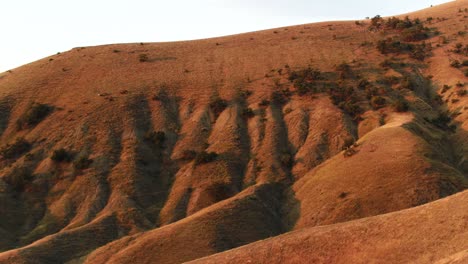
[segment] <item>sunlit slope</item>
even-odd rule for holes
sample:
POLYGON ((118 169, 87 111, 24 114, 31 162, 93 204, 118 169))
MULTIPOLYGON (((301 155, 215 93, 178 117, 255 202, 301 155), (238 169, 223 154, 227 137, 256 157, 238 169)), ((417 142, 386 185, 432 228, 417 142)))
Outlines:
MULTIPOLYGON (((175 263, 196 259, 291 231, 325 225, 353 241, 368 236, 345 231, 356 225, 369 230, 366 218, 428 204, 423 207, 427 216, 443 214, 432 202, 468 188, 467 79, 466 28, 468 0, 452 2, 409 14, 410 18, 318 23, 203 40, 167 43, 138 43, 76 48, 0 74, 0 216, 0 263, 84 262, 89 263, 153 263, 175 263), (363 218, 357 222, 333 225, 363 218)), ((423 245, 408 260, 427 262, 424 252, 433 251, 434 261, 462 257, 465 249, 457 244, 462 237, 457 235, 446 242, 454 250, 433 250, 423 245)), ((330 247, 322 249, 328 257, 345 248, 332 249, 342 241, 330 239, 330 247)), ((393 250, 392 238, 377 230, 372 239, 380 238, 393 250)), ((389 231, 396 213, 383 216, 389 231)), ((464 217, 461 211, 458 219, 446 219, 455 225, 464 217)), ((425 222, 412 219, 419 228, 426 228, 425 222)), ((408 226, 395 226, 395 230, 407 231, 408 226)), ((455 226, 461 235, 465 227, 455 226)), ((360 254, 356 262, 366 260, 360 254)))

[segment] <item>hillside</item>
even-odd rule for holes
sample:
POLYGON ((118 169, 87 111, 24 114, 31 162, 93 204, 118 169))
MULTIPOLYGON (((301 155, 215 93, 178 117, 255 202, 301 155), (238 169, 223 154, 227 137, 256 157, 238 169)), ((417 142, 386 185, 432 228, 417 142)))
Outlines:
POLYGON ((199 263, 282 262, 300 263, 312 258, 321 263, 368 262, 462 263, 466 260, 468 221, 468 111, 468 0, 459 0, 394 18, 375 17, 369 20, 316 23, 203 40, 163 43, 134 43, 75 48, 0 74, 0 245, 0 263, 178 263, 199 259, 199 263))

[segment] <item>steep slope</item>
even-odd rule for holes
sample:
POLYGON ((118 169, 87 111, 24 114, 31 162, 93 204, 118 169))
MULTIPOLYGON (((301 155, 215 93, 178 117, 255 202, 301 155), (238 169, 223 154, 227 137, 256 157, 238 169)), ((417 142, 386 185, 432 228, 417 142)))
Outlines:
MULTIPOLYGON (((212 39, 185 42, 124 44, 76 48, 0 74, 0 215, 0 238, 0 263, 66 262, 88 263, 140 261, 145 262, 174 263, 192 260, 296 229, 333 224, 410 208, 451 195, 468 187, 468 133, 465 61, 467 1, 461 0, 409 14, 412 19, 377 19, 354 22, 330 22, 276 29, 212 39), (392 29, 399 22, 406 30, 392 29), (460 65, 450 66, 455 59, 460 65)), ((457 252, 442 252, 444 257, 460 258, 457 252)))
POLYGON ((379 216, 333 225, 303 229, 273 238, 261 241, 242 247, 195 261, 189 263, 303 263, 307 262, 320 263, 367 263, 371 262, 386 263, 458 263, 463 263, 464 256, 467 248, 466 242, 468 238, 468 210, 467 206, 468 192, 465 192, 419 207, 379 216))

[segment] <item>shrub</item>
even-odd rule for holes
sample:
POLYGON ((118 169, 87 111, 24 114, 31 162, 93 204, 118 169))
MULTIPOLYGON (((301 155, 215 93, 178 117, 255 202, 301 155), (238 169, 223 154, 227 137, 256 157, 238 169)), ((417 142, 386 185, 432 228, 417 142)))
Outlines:
POLYGON ((318 80, 322 79, 320 71, 312 68, 309 65, 309 67, 303 70, 298 71, 294 71, 290 73, 289 78, 288 76, 289 81, 293 82, 296 80, 307 81, 318 80))
POLYGON ((440 112, 436 118, 430 119, 425 118, 425 120, 440 128, 444 130, 452 130, 453 132, 454 127, 450 126, 449 123, 451 122, 451 118, 447 112, 440 112))
POLYGON ((407 112, 409 110, 409 106, 408 103, 401 98, 399 99, 397 99, 393 104, 395 111, 400 112, 407 112))
POLYGON ((169 94, 167 92, 167 88, 164 84, 160 89, 157 94, 152 97, 152 100, 157 101, 163 101, 163 102, 168 100, 169 98, 169 94))
POLYGON ((31 146, 31 144, 23 138, 18 138, 12 145, 8 144, 0 149, 0 154, 3 158, 8 159, 12 159, 20 157, 23 154, 30 150, 31 146))
POLYGON ((419 24, 403 30, 402 32, 402 36, 405 41, 420 41, 428 38, 430 30, 422 25, 420 24, 419 24))
POLYGON ((36 125, 41 122, 44 118, 50 114, 53 109, 51 106, 45 104, 35 103, 34 103, 30 105, 30 106, 26 111, 17 121, 17 125, 18 129, 25 129, 33 126, 36 125))
POLYGON ((146 62, 150 59, 149 58, 147 54, 140 54, 139 57, 139 61, 142 62, 146 62))
POLYGON ((442 91, 440 92, 443 93, 444 93, 452 87, 450 86, 445 84, 443 87, 442 91))
POLYGON ((343 102, 338 105, 338 107, 351 116, 355 119, 355 120, 359 118, 359 116, 362 112, 362 110, 358 104, 354 102, 346 101, 348 102, 343 102))
POLYGON ((72 156, 68 151, 63 148, 59 148, 61 149, 54 150, 53 155, 52 153, 51 160, 52 160, 56 162, 69 162, 72 160, 72 156))
POLYGON ((467 65, 468 67, 468 60, 463 60, 463 63, 462 61, 461 65, 466 67, 467 65))
POLYGON ((378 109, 384 106, 386 102, 385 98, 384 98, 380 96, 373 96, 370 101, 371 105, 374 109, 378 109))
POLYGON ((337 72, 338 71, 339 71, 347 73, 351 72, 351 67, 348 63, 344 62, 340 64, 336 67, 337 72))
POLYGON ((271 95, 271 101, 275 104, 281 105, 285 104, 288 100, 288 99, 291 94, 291 93, 288 88, 285 90, 277 91, 273 91, 271 95))
POLYGON ((468 76, 468 69, 465 69, 464 72, 464 74, 467 78, 468 76))
POLYGON ((384 19, 379 15, 377 15, 371 19, 371 27, 376 28, 380 28, 384 21, 384 19))
POLYGON ((459 96, 465 96, 467 94, 467 90, 463 89, 458 89, 460 90, 457 90, 456 94, 459 96))
POLYGON ((360 80, 359 81, 357 87, 362 90, 366 89, 366 87, 367 87, 372 83, 368 82, 370 81, 366 79, 362 79, 360 80))
POLYGON ((182 160, 193 160, 197 155, 197 153, 193 150, 184 150, 181 157, 182 160))
POLYGON ((214 161, 218 156, 218 154, 214 152, 209 152, 203 151, 199 153, 198 153, 195 158, 195 163, 196 165, 201 164, 208 163, 214 161))
POLYGON ((451 62, 450 65, 450 66, 455 68, 459 68, 461 67, 461 63, 457 60, 455 60, 451 62))
POLYGON ((352 146, 355 142, 355 141, 354 137, 350 136, 348 136, 344 139, 343 146, 343 147, 341 148, 346 149, 352 146))
POLYGON ((262 99, 262 100, 259 104, 259 106, 264 107, 268 106, 270 103, 270 101, 266 99, 262 99))
POLYGON ((75 161, 74 159, 73 165, 75 169, 81 170, 89 168, 89 167, 93 161, 94 160, 90 159, 86 156, 79 156, 75 161))
POLYGON ((215 116, 215 117, 219 116, 224 109, 226 108, 228 104, 227 101, 218 97, 213 97, 212 100, 209 105, 211 109, 215 116))
POLYGON ((256 115, 255 114, 252 108, 246 108, 242 109, 242 116, 245 118, 252 118, 256 115))
POLYGON ((413 59, 423 60, 430 55, 430 51, 432 48, 430 43, 428 44, 424 43, 420 44, 414 44, 402 42, 395 38, 388 38, 383 40, 379 40, 377 43, 377 48, 382 54, 395 53, 408 53, 413 59))
POLYGON ((309 92, 317 92, 319 91, 315 89, 314 84, 315 81, 324 79, 320 71, 312 68, 309 65, 309 67, 303 70, 291 72, 288 78, 293 83, 299 94, 299 95, 303 95, 309 92))

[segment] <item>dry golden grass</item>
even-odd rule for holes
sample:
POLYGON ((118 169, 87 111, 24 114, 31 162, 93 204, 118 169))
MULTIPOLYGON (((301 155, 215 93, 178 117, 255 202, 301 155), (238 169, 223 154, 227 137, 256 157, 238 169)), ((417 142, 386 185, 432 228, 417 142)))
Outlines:
POLYGON ((419 62, 404 54, 381 54, 375 47, 376 42, 393 34, 368 31, 369 21, 327 22, 268 30, 205 40, 164 43, 121 44, 76 48, 0 74, 0 149, 22 137, 31 143, 31 148, 17 158, 0 160, 0 216, 0 234, 0 263, 106 263, 177 263, 203 257, 293 230, 297 231, 204 260, 214 262, 275 262, 290 254, 292 262, 300 263, 309 258, 322 262, 359 262, 383 260, 389 262, 462 262, 466 258, 462 241, 466 241, 466 192, 436 202, 432 202, 468 188, 468 137, 467 96, 462 93, 468 83, 462 71, 449 66, 452 60, 467 58, 450 51, 457 42, 468 44, 462 31, 466 31, 468 0, 460 0, 409 14, 412 18, 434 19, 424 25, 436 28, 442 33, 425 41, 432 44, 432 56, 419 62), (373 110, 363 90, 355 89, 358 103, 364 110, 360 120, 340 110, 325 93, 299 95, 288 78, 290 73, 309 66, 329 76, 328 82, 355 87, 360 78, 370 79, 388 104, 373 110), (48 104, 54 110, 31 127, 17 127, 17 121, 34 103, 48 104), (50 159, 54 151, 62 147, 71 153, 74 162, 57 162, 50 159), (213 161, 199 164, 187 156, 204 151, 218 153, 213 161), (384 83, 410 75, 417 81, 414 90, 402 89, 402 83, 384 83), (409 112, 397 113, 391 104, 400 97, 409 103, 409 112), (341 77, 336 67, 344 62, 351 66, 355 78, 341 77), (446 109, 454 120, 447 124, 436 117, 446 109), (404 62, 405 66, 381 67, 385 59, 404 62), (163 131, 164 141, 155 144, 148 135, 163 131), (348 152, 342 151, 350 137, 359 140, 348 152), (279 102, 273 93, 286 94, 291 91, 286 102, 279 102), (443 84, 453 87, 442 93, 443 84))

